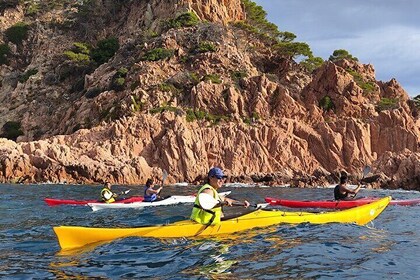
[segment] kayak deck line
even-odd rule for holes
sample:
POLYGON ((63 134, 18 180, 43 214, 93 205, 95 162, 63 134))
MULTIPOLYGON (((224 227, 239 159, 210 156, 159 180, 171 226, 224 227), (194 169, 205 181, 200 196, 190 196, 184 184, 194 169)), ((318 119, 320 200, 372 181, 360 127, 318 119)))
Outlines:
POLYGON ((69 226, 58 226, 53 228, 58 240, 60 247, 65 250, 72 249, 99 242, 111 241, 119 238, 132 237, 171 238, 176 238, 230 234, 255 228, 261 228, 284 223, 288 224, 311 223, 315 224, 336 223, 350 223, 360 225, 364 225, 376 218, 389 204, 391 197, 386 197, 375 202, 361 206, 341 211, 317 213, 305 212, 291 212, 261 209, 227 220, 221 221, 220 224, 207 226, 203 231, 203 225, 190 220, 185 220, 164 225, 144 226, 133 228, 105 228, 91 227, 69 226))

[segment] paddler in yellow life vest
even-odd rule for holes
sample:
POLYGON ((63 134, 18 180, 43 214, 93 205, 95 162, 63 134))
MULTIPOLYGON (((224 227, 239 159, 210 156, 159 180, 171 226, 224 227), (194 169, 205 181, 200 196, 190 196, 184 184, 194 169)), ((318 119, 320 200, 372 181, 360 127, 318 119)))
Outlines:
POLYGON ((119 195, 111 191, 111 184, 108 182, 106 182, 103 189, 101 191, 101 198, 103 202, 107 203, 111 203, 115 202, 115 198, 119 195))
MULTIPOLYGON (((196 198, 190 219, 204 225, 219 224, 223 216, 222 209, 222 204, 232 206, 233 203, 241 203, 241 202, 225 197, 220 197, 218 193, 218 189, 223 185, 224 180, 226 177, 221 169, 217 167, 214 167, 209 170, 208 174, 207 183, 202 186, 198 192, 196 198), (220 201, 221 203, 217 205, 213 208, 208 210, 201 207, 200 203, 198 198, 200 193, 205 193, 211 195, 215 199, 220 201)), ((250 205, 248 201, 245 200, 243 203, 244 207, 248 207, 250 205)))

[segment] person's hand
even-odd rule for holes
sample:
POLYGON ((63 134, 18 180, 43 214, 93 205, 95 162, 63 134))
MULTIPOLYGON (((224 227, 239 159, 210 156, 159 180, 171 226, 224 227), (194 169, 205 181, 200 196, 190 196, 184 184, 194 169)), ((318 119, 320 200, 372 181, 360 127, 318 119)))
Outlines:
POLYGON ((230 206, 232 206, 233 200, 229 199, 230 198, 225 198, 224 201, 225 205, 230 206))
POLYGON ((247 208, 251 205, 250 204, 246 199, 244 202, 244 207, 247 208))

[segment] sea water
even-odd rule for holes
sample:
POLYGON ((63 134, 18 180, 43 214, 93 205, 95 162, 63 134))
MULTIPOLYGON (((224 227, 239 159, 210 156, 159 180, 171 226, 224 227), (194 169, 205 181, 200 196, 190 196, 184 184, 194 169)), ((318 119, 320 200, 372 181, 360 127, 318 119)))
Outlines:
MULTIPOLYGON (((169 223, 188 218, 192 208, 191 204, 133 209, 118 209, 93 212, 86 206, 62 206, 50 207, 42 200, 46 197, 72 199, 97 199, 102 186, 66 185, 0 185, 1 202, 0 209, 0 279, 64 279, 68 278, 123 279, 133 278, 174 279, 371 279, 419 279, 420 241, 420 206, 388 206, 378 218, 366 226, 360 226, 349 224, 301 225, 280 225, 219 237, 166 239, 138 238, 131 237, 96 246, 88 246, 72 251, 60 251, 52 226, 71 225, 106 227, 131 227, 169 223)), ((242 200, 246 198, 253 203, 263 203, 266 196, 288 199, 312 200, 333 198, 332 189, 297 189, 285 187, 273 187, 230 184, 220 191, 232 190, 231 197, 242 200)), ((373 190, 362 190, 358 195, 379 197, 391 195, 396 199, 420 198, 420 192, 373 190)), ((200 186, 165 186, 162 195, 185 195, 195 193, 200 186)), ((143 186, 115 186, 112 190, 119 191, 131 189, 130 195, 142 195, 143 186)), ((243 211, 242 207, 232 207, 224 210, 229 214, 243 211)))

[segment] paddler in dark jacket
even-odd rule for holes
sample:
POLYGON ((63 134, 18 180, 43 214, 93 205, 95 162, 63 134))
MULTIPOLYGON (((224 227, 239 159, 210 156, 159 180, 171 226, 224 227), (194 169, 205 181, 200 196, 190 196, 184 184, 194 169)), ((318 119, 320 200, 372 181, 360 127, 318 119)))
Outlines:
MULTIPOLYGON (((214 167, 209 170, 207 179, 208 183, 204 184, 197 193, 197 197, 195 201, 191 216, 191 220, 192 220, 205 225, 215 224, 219 224, 223 216, 221 204, 232 206, 233 203, 241 203, 241 202, 225 197, 220 197, 218 193, 218 189, 221 188, 226 177, 221 169, 217 167, 214 167), (220 204, 211 209, 203 209, 200 204, 198 198, 200 193, 205 193, 211 196, 215 199, 220 201, 220 204)), ((245 200, 243 203, 244 207, 248 207, 250 205, 248 201, 245 200)))
POLYGON ((347 174, 343 173, 342 173, 340 178, 340 182, 334 189, 334 199, 337 200, 350 200, 354 199, 354 198, 359 191, 361 187, 361 185, 360 185, 355 189, 354 190, 349 188, 347 184, 348 180, 347 174))
POLYGON ((148 202, 152 202, 161 199, 159 195, 162 189, 162 186, 155 190, 154 188, 155 184, 155 179, 151 178, 147 180, 146 183, 144 191, 144 200, 142 201, 148 202))

